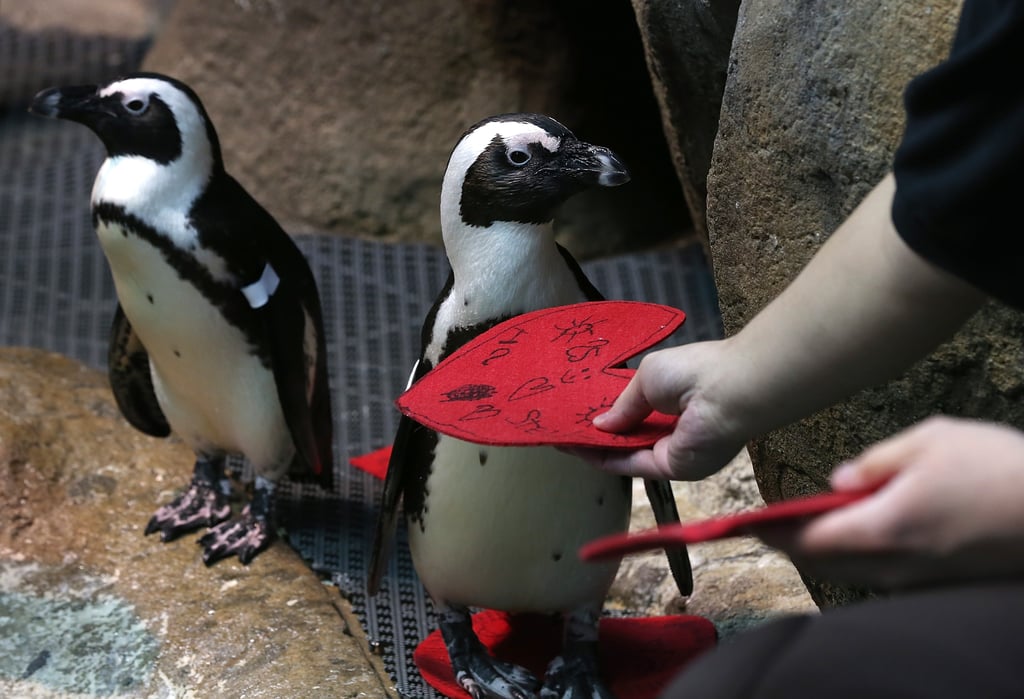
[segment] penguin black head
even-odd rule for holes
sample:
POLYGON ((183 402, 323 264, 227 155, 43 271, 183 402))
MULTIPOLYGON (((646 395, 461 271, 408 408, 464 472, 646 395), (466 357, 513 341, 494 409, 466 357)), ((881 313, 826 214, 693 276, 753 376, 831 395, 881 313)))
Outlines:
POLYGON ((222 167, 219 143, 215 130, 200 100, 191 88, 175 79, 155 73, 135 73, 105 85, 87 85, 49 88, 37 94, 29 107, 30 112, 43 116, 71 120, 85 125, 97 134, 106 147, 109 156, 139 156, 165 165, 178 159, 184 154, 203 154, 216 167, 222 167))
POLYGON ((452 152, 442 187, 442 218, 447 219, 445 208, 453 215, 456 207, 462 224, 487 228, 497 221, 541 225, 552 220, 558 206, 572 195, 594 186, 616 186, 629 182, 629 174, 617 156, 608 149, 578 140, 569 129, 550 117, 536 114, 519 113, 494 116, 481 121, 465 132, 452 152))

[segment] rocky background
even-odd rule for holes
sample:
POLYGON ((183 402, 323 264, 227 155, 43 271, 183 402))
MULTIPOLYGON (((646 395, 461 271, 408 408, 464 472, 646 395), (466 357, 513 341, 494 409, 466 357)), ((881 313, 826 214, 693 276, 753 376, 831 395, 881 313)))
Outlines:
POLYGON ((613 148, 634 174, 631 186, 580 196, 565 206, 557 222, 561 240, 583 258, 677 238, 689 229, 687 207, 679 195, 643 57, 641 40, 629 3, 531 0, 509 2, 430 0, 398 0, 394 2, 332 2, 328 0, 220 2, 177 0, 145 63, 145 68, 179 76, 195 88, 219 126, 229 166, 251 193, 283 221, 326 230, 390 240, 440 242, 438 195, 447 157, 463 131, 484 117, 505 112, 533 111, 555 116, 584 140, 613 148))
POLYGON ((0 348, 0 697, 249 697, 384 697, 390 684, 379 660, 370 655, 359 624, 333 588, 325 587, 287 543, 277 542, 248 568, 231 559, 208 569, 203 563, 193 535, 165 545, 142 533, 150 514, 190 478, 193 455, 180 441, 151 439, 132 429, 119 414, 104 374, 60 356, 36 350, 0 348))

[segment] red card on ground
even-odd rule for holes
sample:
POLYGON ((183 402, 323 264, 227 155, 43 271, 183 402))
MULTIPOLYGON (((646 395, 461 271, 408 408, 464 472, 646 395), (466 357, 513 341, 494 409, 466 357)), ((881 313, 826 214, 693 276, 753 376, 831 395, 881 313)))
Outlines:
POLYGON ((594 416, 608 409, 635 372, 625 368, 613 368, 669 336, 685 320, 684 312, 664 305, 621 301, 601 301, 544 309, 512 318, 473 339, 424 376, 395 402, 404 414, 437 431, 472 442, 508 446, 550 445, 637 448, 649 446, 673 429, 677 417, 655 413, 630 434, 614 434, 598 430, 590 423, 594 416))
POLYGON ((756 528, 774 524, 793 522, 845 506, 868 495, 876 489, 858 491, 833 492, 788 500, 744 512, 688 523, 673 524, 637 533, 612 535, 589 542, 580 548, 579 555, 582 560, 600 560, 650 550, 755 533, 756 528))
MULTIPOLYGON (((603 618, 599 627, 599 655, 603 676, 610 690, 620 699, 654 699, 686 664, 700 653, 713 647, 718 639, 713 623, 703 617, 688 615, 673 616, 638 618, 603 618)), ((473 615, 473 627, 482 643, 498 658, 515 663, 542 677, 548 664, 559 652, 561 640, 561 621, 555 617, 538 615, 515 615, 487 610, 473 615)), ((414 651, 414 660, 424 679, 446 697, 462 699, 470 696, 456 684, 441 634, 435 630, 414 651)))
POLYGON ((379 479, 383 480, 385 477, 393 446, 389 445, 368 453, 352 457, 348 460, 352 466, 370 474, 379 479))

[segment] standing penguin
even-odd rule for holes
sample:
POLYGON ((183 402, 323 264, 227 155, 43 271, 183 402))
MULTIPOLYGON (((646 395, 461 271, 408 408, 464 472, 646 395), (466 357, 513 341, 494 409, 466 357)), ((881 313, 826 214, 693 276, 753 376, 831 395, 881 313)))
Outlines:
MULTIPOLYGON (((535 696, 558 698, 581 697, 607 699, 612 696, 599 678, 596 657, 597 623, 618 564, 583 564, 575 553, 585 541, 627 529, 632 495, 629 479, 598 471, 584 461, 551 447, 511 448, 473 444, 440 434, 403 416, 397 432, 385 482, 368 590, 376 592, 397 519, 398 503, 403 497, 413 563, 439 614, 440 627, 457 681, 473 697, 525 698, 535 696), (524 669, 492 658, 472 631, 469 606, 517 612, 563 613, 566 623, 562 654, 550 664, 543 682, 524 669)), ((556 208, 570 196, 593 186, 618 186, 630 180, 626 169, 610 150, 582 142, 556 120, 536 114, 510 114, 488 118, 469 129, 454 148, 443 181, 440 206, 443 238, 452 273, 424 322, 421 356, 411 378, 413 383, 466 342, 504 320, 537 309, 602 298, 569 253, 554 241, 552 222, 556 208)), ((678 521, 671 489, 663 481, 648 488, 659 522, 678 521)), ((689 562, 684 551, 677 553, 672 566, 684 595, 692 590, 689 562)))
POLYGON ((106 85, 51 88, 36 95, 29 110, 37 114, 75 121, 95 131, 108 151, 94 184, 91 200, 93 224, 112 273, 119 302, 113 322, 108 360, 111 385, 121 411, 134 428, 156 437, 177 434, 196 452, 192 484, 172 502, 157 510, 145 532, 161 531, 164 542, 206 525, 212 529, 200 539, 206 564, 236 554, 246 564, 273 539, 273 489, 282 476, 313 479, 329 489, 332 476, 332 428, 323 322, 315 280, 303 255, 274 219, 225 170, 215 129, 196 94, 183 83, 159 74, 137 73, 106 85), (254 467, 254 496, 238 517, 232 519, 224 458, 230 454, 243 454, 254 467))

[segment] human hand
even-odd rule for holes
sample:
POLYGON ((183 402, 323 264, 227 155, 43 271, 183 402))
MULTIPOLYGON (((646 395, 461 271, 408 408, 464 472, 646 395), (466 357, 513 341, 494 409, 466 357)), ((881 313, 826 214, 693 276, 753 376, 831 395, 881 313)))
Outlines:
POLYGON ((862 490, 884 483, 872 496, 798 526, 773 527, 757 532, 767 543, 788 553, 803 572, 823 579, 888 588, 894 588, 956 580, 1024 574, 1024 435, 1016 429, 977 421, 937 417, 925 421, 871 447, 834 471, 831 480, 834 491, 862 490))
POLYGON ((688 344, 651 353, 642 360, 635 375, 608 411, 596 417, 593 424, 600 429, 611 432, 627 432, 637 426, 654 410, 680 417, 673 431, 649 448, 635 451, 584 449, 573 450, 602 469, 619 474, 656 479, 698 480, 720 469, 738 453, 748 438, 728 400, 729 392, 719 377, 723 368, 728 373, 726 356, 729 340, 688 344))

